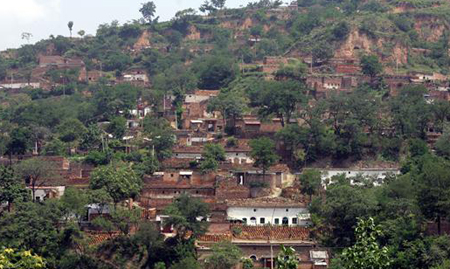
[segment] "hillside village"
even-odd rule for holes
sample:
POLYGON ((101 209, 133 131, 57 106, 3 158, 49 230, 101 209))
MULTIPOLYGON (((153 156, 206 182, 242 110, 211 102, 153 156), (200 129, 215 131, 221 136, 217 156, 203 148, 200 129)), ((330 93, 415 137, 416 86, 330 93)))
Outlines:
POLYGON ((192 9, 180 11, 170 22, 159 22, 149 2, 142 7, 143 18, 120 26, 117 22, 100 25, 95 36, 86 36, 82 30, 72 37, 57 36, 0 53, 0 203, 0 247, 27 250, 44 259, 47 268, 450 268, 449 220, 450 158, 448 121, 450 117, 449 65, 450 2, 442 0, 368 1, 339 1, 301 0, 286 4, 276 1, 261 0, 239 9, 227 9, 221 1, 206 1, 200 14, 192 9), (360 253, 356 251, 366 242, 359 237, 357 227, 370 233, 376 247, 374 260, 370 260, 368 246, 360 253), (361 266, 350 255, 378 263, 372 267, 361 266))

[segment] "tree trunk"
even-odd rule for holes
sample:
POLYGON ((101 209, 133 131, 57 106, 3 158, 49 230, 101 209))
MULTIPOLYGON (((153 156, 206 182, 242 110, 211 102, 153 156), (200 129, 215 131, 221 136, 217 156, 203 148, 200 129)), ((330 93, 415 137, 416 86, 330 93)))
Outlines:
POLYGON ((441 216, 440 213, 437 217, 438 234, 441 235, 441 216))
POLYGON ((35 194, 36 191, 34 186, 32 186, 32 200, 34 204, 36 200, 35 197, 36 199, 35 194))

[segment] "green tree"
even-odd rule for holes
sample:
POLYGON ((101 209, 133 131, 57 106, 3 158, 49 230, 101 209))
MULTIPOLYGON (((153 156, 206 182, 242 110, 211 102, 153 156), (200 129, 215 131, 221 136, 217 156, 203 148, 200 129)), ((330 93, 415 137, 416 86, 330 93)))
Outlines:
POLYGON ((26 153, 31 147, 31 135, 28 129, 18 127, 12 130, 10 135, 10 139, 7 145, 7 154, 9 154, 11 160, 12 155, 16 154, 18 155, 22 155, 26 153))
POLYGON ((205 0, 203 4, 199 7, 199 10, 204 13, 206 12, 211 13, 216 11, 217 9, 207 0, 205 0))
POLYGON ((86 212, 86 207, 88 204, 89 199, 87 194, 85 191, 72 187, 67 187, 64 192, 64 195, 60 198, 61 206, 62 210, 66 218, 66 219, 70 219, 74 215, 76 220, 81 221, 84 216, 86 212))
POLYGON ((99 149, 102 142, 102 131, 96 124, 93 124, 89 125, 86 131, 82 137, 80 145, 81 148, 87 150, 94 150, 99 149))
POLYGON ((310 196, 310 200, 312 199, 312 195, 317 194, 318 191, 321 186, 321 172, 317 170, 313 169, 307 169, 300 175, 301 191, 304 194, 306 194, 310 196))
POLYGON ((56 138, 46 143, 43 149, 42 154, 46 156, 64 156, 66 153, 66 145, 59 139, 56 138))
POLYGON ((164 237, 161 233, 158 227, 153 223, 148 222, 144 222, 140 224, 138 229, 136 233, 133 237, 133 240, 137 242, 140 246, 144 246, 147 253, 147 260, 145 266, 152 266, 153 261, 157 260, 158 251, 163 247, 164 241, 164 237))
POLYGON ((41 257, 37 255, 31 253, 31 251, 18 251, 14 249, 10 248, 0 248, 0 268, 8 269, 17 268, 28 269, 32 269, 45 268, 45 260, 41 257))
POLYGON ((154 88, 162 91, 167 94, 172 94, 175 96, 174 105, 180 108, 184 101, 186 93, 191 91, 195 89, 197 85, 197 79, 194 73, 181 64, 176 64, 171 67, 162 73, 155 76, 154 83, 154 88))
POLYGON ((310 211, 313 217, 314 222, 319 229, 322 229, 322 239, 325 245, 334 246, 349 246, 353 244, 355 239, 352 230, 356 225, 358 217, 367 217, 375 214, 377 209, 377 201, 372 189, 365 189, 354 186, 350 186, 349 179, 342 177, 331 179, 334 181, 341 181, 327 186, 326 195, 326 199, 318 198, 314 199, 310 207, 310 211))
POLYGON ((185 238, 190 233, 192 233, 192 238, 196 238, 198 235, 202 235, 207 231, 208 223, 206 220, 210 212, 208 205, 199 199, 198 198, 194 198, 186 194, 182 194, 174 200, 175 201, 165 209, 165 213, 170 216, 169 217, 166 224, 173 225, 177 233, 179 238, 185 238))
POLYGON ((210 143, 205 145, 202 156, 204 159, 200 165, 200 168, 204 174, 205 173, 211 171, 217 171, 219 164, 219 162, 225 161, 226 157, 225 154, 225 150, 222 145, 218 144, 212 144, 210 143))
POLYGON ((312 64, 320 64, 326 62, 331 58, 333 57, 334 53, 332 49, 327 42, 319 42, 313 46, 311 53, 312 57, 312 64))
POLYGON ((449 132, 450 130, 445 130, 443 134, 439 137, 434 146, 437 155, 443 157, 447 159, 450 159, 450 134, 449 132))
POLYGON ((78 30, 78 34, 82 39, 86 33, 84 30, 80 30, 79 32, 78 30))
POLYGON ((281 250, 277 257, 276 256, 275 261, 277 265, 276 269, 297 269, 299 264, 298 261, 297 257, 295 253, 295 249, 291 247, 286 247, 283 245, 281 245, 281 250))
POLYGON ((160 159, 168 158, 172 156, 172 148, 175 144, 174 133, 173 129, 167 120, 163 118, 158 118, 147 115, 143 121, 143 126, 145 137, 144 139, 150 148, 152 152, 156 156, 160 159))
POLYGON ((383 67, 378 58, 376 55, 363 55, 361 59, 361 65, 362 73, 369 76, 371 79, 371 85, 374 85, 374 81, 376 77, 380 75, 383 71, 383 67))
POLYGON ((153 175, 153 173, 157 172, 160 166, 160 164, 156 156, 155 156, 151 154, 147 154, 149 155, 143 157, 142 162, 138 162, 133 164, 133 169, 137 172, 135 173, 141 177, 141 178, 145 175, 153 175))
POLYGON ((200 263, 198 262, 196 258, 190 256, 185 258, 174 264, 169 268, 173 269, 200 269, 201 267, 200 263))
POLYGON ((236 76, 238 71, 233 58, 228 55, 210 55, 206 56, 203 56, 193 63, 193 71, 197 74, 198 78, 198 87, 202 89, 219 89, 228 85, 236 76))
POLYGON ((340 256, 342 262, 343 268, 354 269, 369 269, 374 268, 381 269, 386 268, 391 268, 392 259, 389 254, 389 249, 386 247, 381 247, 378 242, 382 235, 382 231, 380 227, 376 225, 373 217, 366 220, 362 219, 358 219, 358 225, 355 230, 356 238, 356 244, 344 250, 340 256))
POLYGON ((306 92, 306 88, 304 84, 293 80, 286 81, 268 81, 264 83, 258 94, 252 96, 252 104, 259 107, 258 114, 264 118, 273 115, 280 118, 283 127, 287 124, 289 124, 294 113, 300 104, 305 104, 307 100, 306 92))
POLYGON ((53 172, 53 168, 50 163, 41 159, 37 158, 33 158, 22 161, 15 166, 15 170, 18 174, 30 188, 32 193, 32 201, 36 201, 36 197, 35 195, 37 189, 45 184, 52 179, 57 178, 57 175, 53 172))
POLYGON ((68 27, 70 32, 70 37, 72 37, 72 33, 73 25, 74 25, 73 21, 69 21, 68 23, 68 27))
POLYGON ((153 1, 148 1, 150 2, 143 3, 142 6, 139 11, 140 12, 142 13, 143 19, 150 23, 154 22, 153 18, 155 15, 156 10, 156 6, 153 1))
POLYGON ((69 147, 70 148, 71 148, 73 144, 71 143, 74 143, 80 140, 87 131, 86 127, 77 119, 69 118, 65 119, 62 123, 57 126, 58 135, 60 140, 66 143, 68 143, 69 147))
POLYGON ((434 128, 438 131, 443 131, 445 126, 444 125, 450 118, 450 105, 448 101, 442 100, 436 100, 432 105, 431 110, 433 114, 434 122, 434 128))
POLYGON ((117 139, 122 139, 126 132, 126 126, 127 120, 123 117, 114 117, 111 121, 107 128, 107 132, 111 134, 117 139))
POLYGON ((450 167, 450 163, 444 160, 427 155, 423 155, 421 163, 421 170, 418 176, 419 181, 418 190, 418 195, 417 200, 424 216, 430 220, 436 221, 438 225, 438 233, 441 234, 441 220, 450 215, 450 210, 448 209, 450 205, 450 174, 447 172, 450 167))
POLYGON ((223 9, 225 5, 226 1, 227 0, 211 0, 211 4, 214 5, 212 6, 218 9, 223 9))
POLYGON ((114 231, 120 231, 123 235, 128 236, 132 228, 137 226, 141 218, 141 213, 140 209, 125 209, 121 207, 117 207, 110 210, 108 218, 101 216, 98 217, 93 220, 94 225, 102 229, 111 233, 114 231))
POLYGON ((56 259, 67 249, 64 245, 60 243, 60 236, 58 228, 62 216, 57 205, 57 201, 53 201, 49 200, 44 203, 31 203, 29 202, 17 204, 14 211, 4 214, 0 217, 0 247, 11 247, 17 249, 25 249, 29 250, 45 259, 48 267, 55 268, 56 259))
POLYGON ((233 129, 233 134, 235 129, 236 119, 241 116, 242 116, 246 108, 246 101, 242 95, 236 92, 232 91, 225 92, 221 91, 217 97, 213 98, 210 101, 207 108, 208 112, 220 111, 223 119, 223 126, 228 126, 227 121, 232 123, 230 124, 233 129))
POLYGON ((90 188, 93 190, 104 189, 111 197, 115 205, 116 205, 121 201, 128 198, 133 198, 138 195, 141 189, 142 181, 128 165, 124 164, 112 164, 105 166, 99 167, 94 170, 91 175, 90 184, 90 188))
POLYGON ((13 203, 28 200, 29 194, 25 187, 25 185, 17 178, 12 169, 2 166, 0 168, 0 204, 6 202, 8 205, 8 212, 11 212, 12 207, 13 203))
POLYGON ((232 268, 239 263, 241 258, 243 254, 239 247, 236 246, 230 242, 225 241, 214 244, 212 247, 212 254, 207 258, 205 262, 207 266, 207 268, 212 269, 225 269, 232 268))
POLYGON ((204 146, 203 154, 202 154, 204 158, 209 158, 213 159, 217 161, 225 161, 226 156, 225 155, 225 151, 222 145, 218 144, 209 143, 204 146))
POLYGON ((265 179, 265 175, 267 170, 277 162, 279 158, 275 151, 275 146, 274 142, 270 139, 266 137, 262 137, 262 138, 251 140, 250 143, 251 150, 250 154, 254 161, 254 166, 262 169, 263 175, 263 180, 265 179))
POLYGON ((399 95, 393 98, 389 102, 389 107, 393 125, 398 133, 405 138, 424 138, 427 130, 428 124, 432 116, 430 111, 430 107, 423 98, 423 95, 428 91, 422 86, 416 86, 412 87, 407 87, 401 90, 399 95))

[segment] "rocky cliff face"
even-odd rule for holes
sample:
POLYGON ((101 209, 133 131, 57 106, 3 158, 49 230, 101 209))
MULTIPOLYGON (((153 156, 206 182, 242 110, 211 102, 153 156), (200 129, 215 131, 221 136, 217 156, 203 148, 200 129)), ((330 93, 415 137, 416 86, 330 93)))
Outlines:
POLYGON ((380 58, 383 62, 391 62, 401 64, 406 64, 408 60, 408 47, 403 44, 399 41, 395 40, 388 40, 385 38, 373 39, 355 29, 350 33, 348 37, 338 48, 335 53, 334 57, 339 58, 359 58, 360 55, 366 53, 375 53, 379 54, 380 58), (392 50, 387 56, 380 53, 381 49, 388 43, 393 44, 392 50))
POLYGON ((421 38, 429 42, 434 42, 438 41, 445 31, 449 29, 448 23, 438 17, 428 16, 416 16, 414 27, 417 32, 421 38))

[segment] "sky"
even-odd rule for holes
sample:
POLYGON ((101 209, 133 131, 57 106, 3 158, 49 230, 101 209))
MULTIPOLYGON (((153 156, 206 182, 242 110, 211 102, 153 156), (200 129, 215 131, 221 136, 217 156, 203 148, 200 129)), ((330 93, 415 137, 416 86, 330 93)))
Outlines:
MULTIPOLYGON (((55 36, 60 35, 69 36, 68 24, 69 20, 74 22, 73 31, 75 35, 79 30, 83 30, 88 34, 95 34, 98 25, 111 22, 116 19, 122 24, 141 17, 139 10, 142 4, 145 0, 0 0, 0 50, 4 50, 8 48, 16 48, 28 42, 22 39, 22 33, 27 32, 33 35, 30 40, 30 43, 34 43, 42 39, 46 39, 51 35, 55 36)), ((196 9, 205 1, 203 0, 154 0, 157 16, 160 16, 160 21, 170 20, 176 12, 190 7, 196 9)), ((227 0, 226 7, 238 7, 252 1, 246 0, 227 0)))

